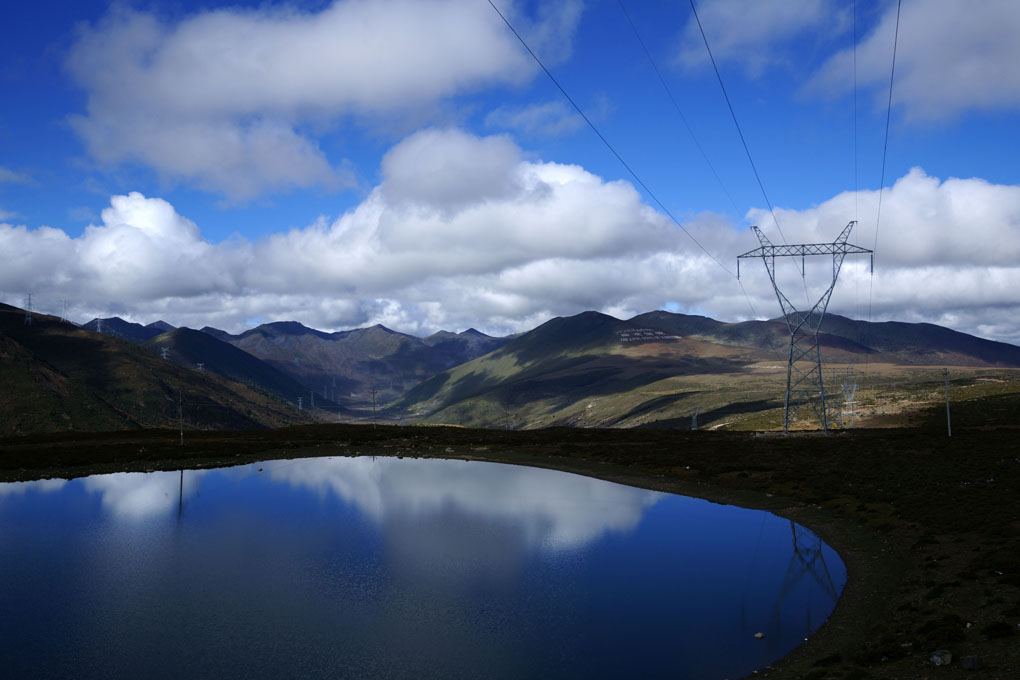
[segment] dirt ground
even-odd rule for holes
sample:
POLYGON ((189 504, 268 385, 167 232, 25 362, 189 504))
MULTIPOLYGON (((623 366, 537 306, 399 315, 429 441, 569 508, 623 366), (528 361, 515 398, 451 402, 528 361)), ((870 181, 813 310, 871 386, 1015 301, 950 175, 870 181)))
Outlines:
POLYGON ((358 454, 472 458, 561 469, 633 485, 773 511, 812 528, 840 553, 849 571, 848 584, 830 620, 796 652, 757 675, 781 678, 1020 678, 1020 398, 976 401, 956 414, 951 439, 936 410, 920 425, 909 429, 855 429, 828 434, 582 429, 515 431, 357 425, 320 425, 252 432, 186 432, 183 447, 177 432, 159 431, 109 434, 55 435, 0 441, 0 482, 75 476, 114 471, 214 467, 275 458, 358 454), (949 666, 933 666, 930 655, 941 648, 953 652, 949 666), (974 656, 980 668, 968 671, 960 661, 974 656))

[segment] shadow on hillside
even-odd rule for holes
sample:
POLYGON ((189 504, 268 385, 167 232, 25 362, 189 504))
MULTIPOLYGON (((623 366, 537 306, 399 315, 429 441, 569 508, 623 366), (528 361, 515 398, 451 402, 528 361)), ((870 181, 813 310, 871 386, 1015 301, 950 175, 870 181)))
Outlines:
MULTIPOLYGON (((778 405, 771 400, 765 399, 732 403, 720 408, 706 411, 698 414, 697 421, 699 428, 711 425, 728 417, 750 413, 755 413, 774 408, 778 405)), ((634 429, 677 429, 690 430, 692 423, 692 417, 683 417, 658 420, 636 426, 634 429)), ((623 417, 630 417, 634 412, 623 417)))
MULTIPOLYGON (((463 399, 490 393, 495 399, 509 407, 516 408, 534 402, 544 402, 550 409, 562 409, 582 399, 597 399, 626 393, 659 381, 686 374, 708 372, 717 374, 742 372, 743 364, 739 361, 716 358, 701 360, 678 360, 667 361, 656 358, 633 358, 614 355, 610 357, 589 355, 579 358, 571 372, 556 371, 552 376, 544 375, 540 378, 515 380, 511 382, 490 381, 485 390, 479 390, 466 397, 446 400, 445 407, 452 406, 463 399), (586 369, 582 364, 590 364, 597 360, 598 364, 586 369)), ((665 395, 639 405, 635 410, 650 410, 682 397, 687 392, 676 395, 665 395)), ((474 387, 479 387, 486 381, 482 381, 474 387)))

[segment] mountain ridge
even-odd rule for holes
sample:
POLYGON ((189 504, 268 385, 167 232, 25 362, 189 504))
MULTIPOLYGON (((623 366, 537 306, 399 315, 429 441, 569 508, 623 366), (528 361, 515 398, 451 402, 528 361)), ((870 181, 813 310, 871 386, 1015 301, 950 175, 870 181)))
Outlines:
POLYGON ((66 431, 106 431, 143 428, 234 429, 262 428, 309 422, 313 419, 282 401, 215 374, 180 368, 139 345, 111 335, 96 333, 49 315, 34 314, 29 325, 24 310, 0 303, 0 379, 6 388, 0 396, 0 436, 66 431))
MULTIPOLYGON (((655 418, 675 420, 682 409, 695 410, 718 400, 704 395, 712 381, 697 376, 720 376, 713 381, 725 383, 735 398, 740 396, 740 380, 757 384, 767 380, 777 385, 742 398, 747 410, 775 408, 775 396, 782 393, 790 335, 784 319, 728 323, 701 316, 677 314, 660 310, 623 320, 593 311, 567 317, 557 317, 507 342, 499 349, 425 380, 389 405, 394 412, 423 419, 427 422, 496 426, 513 411, 527 414, 528 427, 578 424, 601 400, 615 403, 601 422, 611 426, 635 426, 655 418), (690 396, 695 391, 702 394, 700 406, 690 396)), ((867 323, 829 314, 819 338, 826 370, 852 371, 858 363, 915 366, 939 364, 974 367, 1020 368, 1020 347, 979 338, 929 324, 885 322, 877 328, 867 323)))

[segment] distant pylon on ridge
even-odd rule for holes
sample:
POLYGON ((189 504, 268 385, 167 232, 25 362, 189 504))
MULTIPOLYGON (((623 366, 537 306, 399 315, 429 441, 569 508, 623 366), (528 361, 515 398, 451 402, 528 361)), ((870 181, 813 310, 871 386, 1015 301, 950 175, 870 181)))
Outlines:
POLYGON ((167 360, 168 358, 168 353, 169 351, 167 347, 163 346, 164 347, 160 347, 160 352, 162 359, 167 360))
POLYGON ((32 306, 32 293, 28 293, 26 303, 25 317, 24 321, 25 325, 33 325, 32 306))

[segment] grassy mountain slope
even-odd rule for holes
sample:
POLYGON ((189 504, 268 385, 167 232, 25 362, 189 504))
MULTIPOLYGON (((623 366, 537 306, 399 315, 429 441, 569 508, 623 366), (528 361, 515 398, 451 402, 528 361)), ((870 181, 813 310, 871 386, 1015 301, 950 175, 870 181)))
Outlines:
POLYGON ((660 408, 684 399, 681 391, 663 385, 677 376, 722 375, 739 372, 748 363, 762 358, 760 354, 745 348, 717 345, 665 333, 651 334, 645 324, 623 321, 593 311, 574 316, 553 319, 489 354, 445 372, 417 386, 392 405, 392 411, 424 416, 428 421, 473 425, 536 426, 583 424, 596 417, 600 425, 629 425, 648 408, 646 391, 651 390, 660 408))
MULTIPOLYGON (((696 410, 701 424, 765 418, 756 425, 769 428, 782 407, 789 336, 784 322, 773 320, 729 324, 707 318, 658 311, 623 321, 593 312, 553 320, 507 343, 501 349, 428 379, 392 404, 390 411, 430 422, 488 426, 531 427, 558 425, 639 426, 656 423, 688 426, 696 410)), ((974 367, 1020 367, 1020 348, 977 338, 927 324, 868 324, 833 315, 827 319, 820 339, 825 360, 836 364, 827 368, 827 391, 838 390, 843 376, 832 373, 868 360, 898 382, 910 378, 888 366, 948 365, 974 367)))
POLYGON ((186 429, 230 429, 275 426, 305 422, 309 419, 281 401, 214 374, 184 369, 167 362, 145 349, 115 337, 93 333, 51 316, 35 315, 33 324, 25 325, 23 310, 0 304, 0 382, 4 387, 0 401, 0 435, 9 435, 70 430, 89 431, 178 426, 178 398, 181 401, 186 429))
POLYGON ((334 412, 341 410, 338 406, 320 395, 312 396, 307 388, 292 378, 244 351, 207 333, 186 328, 179 328, 147 340, 142 346, 159 355, 162 348, 166 348, 169 361, 188 369, 198 369, 201 363, 202 369, 271 394, 289 403, 296 403, 301 396, 304 406, 334 412))
MULTIPOLYGON (((1009 367, 1020 366, 1020 347, 980 338, 932 324, 895 322, 869 322, 850 319, 836 314, 827 314, 823 321, 820 342, 825 356, 837 361, 855 358, 904 365, 1000 366, 1009 367)), ((631 322, 713 342, 776 352, 777 358, 784 357, 788 347, 789 331, 783 319, 726 323, 702 317, 657 311, 634 317, 631 322)))

